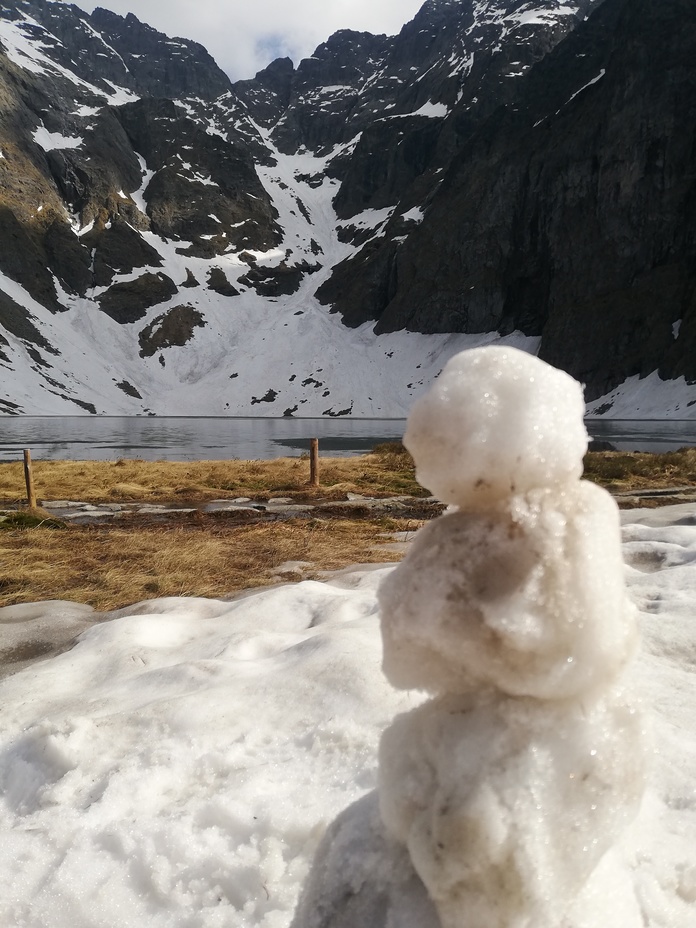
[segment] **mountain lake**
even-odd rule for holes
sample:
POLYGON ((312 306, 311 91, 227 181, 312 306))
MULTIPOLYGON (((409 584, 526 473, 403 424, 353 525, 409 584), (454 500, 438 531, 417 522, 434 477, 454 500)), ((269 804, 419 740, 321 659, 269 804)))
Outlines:
MULTIPOLYGON (((347 456, 366 453, 379 443, 402 440, 406 419, 349 419, 157 417, 10 417, 0 419, 0 462, 20 460, 24 448, 31 449, 33 459, 100 460, 133 459, 183 461, 193 460, 264 459, 308 453, 310 438, 319 438, 320 455, 347 456)), ((696 420, 607 420, 593 419, 585 421, 591 437, 616 450, 661 452, 696 445, 696 420)))

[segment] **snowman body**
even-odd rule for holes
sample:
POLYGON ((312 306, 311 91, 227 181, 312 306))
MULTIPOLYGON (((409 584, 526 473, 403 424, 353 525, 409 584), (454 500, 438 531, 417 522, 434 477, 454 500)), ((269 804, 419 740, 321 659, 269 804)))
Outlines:
POLYGON ((413 865, 435 905, 443 928, 574 928, 573 902, 592 885, 593 874, 635 813, 643 791, 646 752, 642 720, 622 682, 637 645, 635 611, 625 592, 618 512, 608 493, 580 479, 586 442, 581 387, 567 375, 515 349, 483 348, 456 355, 410 416, 405 442, 416 462, 418 480, 450 505, 450 511, 421 530, 406 558, 381 586, 380 601, 385 674, 395 687, 423 689, 433 697, 421 707, 397 718, 383 736, 380 751, 380 811, 387 833, 408 848, 413 865))

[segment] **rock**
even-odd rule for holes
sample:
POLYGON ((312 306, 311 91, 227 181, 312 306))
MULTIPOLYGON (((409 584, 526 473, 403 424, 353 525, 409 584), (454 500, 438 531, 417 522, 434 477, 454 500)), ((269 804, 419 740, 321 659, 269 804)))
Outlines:
POLYGON ((133 385, 126 381, 122 381, 116 384, 117 388, 121 389, 125 394, 138 399, 142 399, 142 396, 137 389, 133 385))
MULTIPOLYGON (((28 345, 43 349, 50 354, 56 355, 59 353, 42 334, 34 323, 32 315, 23 307, 18 304, 0 289, 0 325, 8 332, 28 345)), ((3 343, 7 345, 7 341, 3 338, 3 343)))
POLYGON ((209 290, 213 290, 221 295, 231 297, 238 296, 239 292, 229 281, 223 270, 218 267, 213 267, 209 272, 207 285, 209 290))
POLYGON ((131 273, 137 268, 145 267, 156 268, 161 266, 162 260, 157 251, 143 239, 132 226, 119 217, 111 221, 107 227, 87 233, 82 239, 87 247, 93 250, 93 270, 95 286, 109 286, 117 273, 131 273))
POLYGON ((305 275, 314 273, 320 269, 322 265, 316 264, 310 265, 306 260, 296 265, 292 266, 282 263, 275 267, 254 266, 243 276, 239 278, 239 282, 247 286, 254 288, 259 295, 274 297, 293 294, 298 290, 305 275))
POLYGON ((118 117, 136 151, 140 153, 154 174, 147 187, 147 210, 153 232, 166 237, 188 240, 211 255, 224 251, 230 246, 265 251, 280 240, 270 197, 257 176, 252 156, 245 146, 208 133, 171 100, 144 99, 118 108, 118 117))
POLYGON ((163 314, 157 317, 139 333, 140 357, 150 357, 162 349, 173 346, 185 346, 193 337, 195 328, 207 325, 204 318, 200 312, 189 305, 184 304, 172 308, 163 314))
POLYGON ((114 284, 98 298, 100 309, 116 321, 122 324, 136 322, 144 316, 148 308, 159 303, 166 301, 177 293, 177 287, 168 276, 162 273, 145 273, 135 280, 114 284))
POLYGON ((424 220, 397 249, 389 237, 365 247, 356 260, 345 262, 317 294, 354 325, 376 318, 376 333, 405 329, 424 332, 520 331, 541 337, 541 356, 587 384, 587 399, 601 395, 631 375, 644 375, 659 367, 663 376, 696 379, 696 318, 691 294, 695 285, 692 220, 682 213, 689 196, 694 144, 690 127, 694 126, 694 79, 688 64, 696 44, 696 10, 685 0, 671 0, 658 8, 646 1, 607 0, 528 73, 515 106, 499 110, 465 140, 427 208, 424 220), (677 340, 672 328, 680 318, 683 322, 677 340))

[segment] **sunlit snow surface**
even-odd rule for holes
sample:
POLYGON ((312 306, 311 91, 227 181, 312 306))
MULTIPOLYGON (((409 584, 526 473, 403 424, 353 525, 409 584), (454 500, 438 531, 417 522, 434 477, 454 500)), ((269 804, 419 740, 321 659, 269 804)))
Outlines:
MULTIPOLYGON (((25 928, 191 928, 287 926, 323 829, 342 809, 375 786, 377 739, 396 713, 412 708, 419 698, 394 691, 383 677, 375 590, 392 568, 358 569, 326 583, 309 582, 267 590, 230 602, 196 599, 155 600, 120 611, 86 632, 74 649, 1 681, 0 808, 0 924, 25 928)), ((634 884, 647 928, 693 928, 696 919, 696 717, 693 710, 696 642, 696 507, 683 506, 623 513, 627 585, 640 610, 644 650, 631 674, 654 724, 657 749, 646 799, 638 819, 621 840, 614 864, 634 884)), ((55 622, 75 621, 66 607, 51 603, 38 613, 55 622)), ((0 610, 0 621, 15 625, 22 609, 0 610)))

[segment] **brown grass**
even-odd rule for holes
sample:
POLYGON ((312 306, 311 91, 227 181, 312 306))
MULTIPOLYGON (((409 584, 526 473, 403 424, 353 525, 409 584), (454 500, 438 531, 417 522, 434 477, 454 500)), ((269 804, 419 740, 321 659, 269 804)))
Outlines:
MULTIPOLYGON (((220 497, 245 496, 263 498, 273 495, 331 498, 342 498, 347 491, 369 495, 408 494, 418 496, 429 495, 416 482, 411 457, 397 444, 388 444, 370 454, 347 458, 320 458, 320 488, 309 488, 309 461, 302 458, 286 458, 258 461, 153 462, 136 460, 120 460, 112 462, 66 461, 38 461, 33 464, 34 483, 39 500, 73 499, 92 503, 121 500, 134 501, 204 501, 220 497)), ((0 463, 0 499, 9 502, 25 499, 23 464, 19 463, 0 463)))
POLYGON ((696 486, 696 448, 685 448, 658 454, 639 452, 592 452, 585 457, 585 478, 614 491, 623 491, 677 487, 696 486))
MULTIPOLYGON (((100 610, 112 609, 145 599, 168 596, 222 597, 243 589, 262 586, 278 580, 272 571, 288 561, 307 561, 314 566, 304 576, 311 577, 323 569, 337 569, 354 563, 398 560, 399 555, 387 548, 380 551, 386 529, 415 528, 413 522, 402 525, 396 520, 349 521, 293 520, 252 525, 225 525, 223 520, 205 516, 189 522, 129 529, 100 526, 67 526, 59 529, 23 528, 0 532, 0 606, 46 599, 65 599, 89 604, 100 610)), ((291 574, 280 579, 299 579, 291 574)))
MULTIPOLYGON (((308 561, 312 566, 305 576, 355 563, 398 560, 399 555, 380 547, 384 531, 416 528, 414 523, 396 519, 304 519, 241 525, 221 517, 197 515, 164 525, 72 526, 56 527, 46 513, 37 512, 0 530, 0 605, 45 599, 66 599, 87 603, 103 611, 149 598, 165 596, 222 596, 277 581, 272 571, 286 561, 308 561)), ((38 497, 43 500, 199 502, 218 497, 248 496, 262 499, 278 495, 308 499, 341 499, 348 491, 377 496, 401 494, 428 495, 415 481, 413 463, 402 447, 391 443, 361 457, 321 459, 321 486, 314 490, 308 486, 309 462, 305 459, 177 463, 133 461, 99 462, 34 462, 34 474, 38 497)), ((599 452, 588 454, 585 463, 586 477, 614 491, 696 485, 696 448, 662 454, 599 452)), ((22 463, 0 465, 0 499, 15 501, 25 498, 22 463)))
MULTIPOLYGON (((379 496, 400 495, 425 496, 429 494, 416 481, 412 458, 399 443, 389 443, 376 447, 371 454, 345 458, 320 458, 320 488, 309 487, 309 462, 305 457, 255 461, 152 462, 137 460, 118 460, 114 462, 65 461, 36 461, 33 466, 36 491, 40 500, 74 499, 92 503, 115 501, 200 502, 220 497, 248 496, 261 499, 276 495, 307 499, 341 499, 348 492, 379 496)), ((614 490, 624 490, 696 485, 696 449, 687 448, 660 454, 633 452, 590 452, 585 459, 585 478, 614 490)), ((0 463, 0 502, 16 502, 26 498, 22 463, 0 463)))

